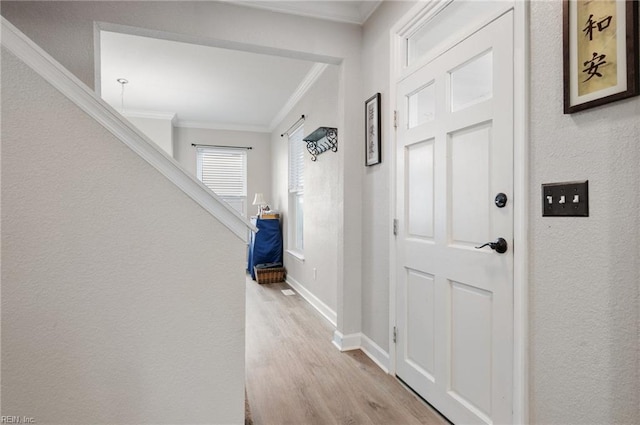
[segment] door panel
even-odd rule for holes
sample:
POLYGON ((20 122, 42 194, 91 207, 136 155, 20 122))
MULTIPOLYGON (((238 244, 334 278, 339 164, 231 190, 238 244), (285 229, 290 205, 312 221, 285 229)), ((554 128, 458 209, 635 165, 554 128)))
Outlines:
POLYGON ((491 412, 491 355, 492 331, 491 327, 492 305, 492 293, 478 288, 473 285, 468 285, 458 282, 451 282, 451 335, 452 339, 451 356, 451 376, 450 387, 452 392, 487 414, 491 412))
POLYGON ((477 246, 491 239, 490 218, 490 204, 486 203, 490 196, 490 181, 489 177, 491 169, 489 154, 491 141, 491 123, 481 123, 472 127, 449 134, 449 144, 448 149, 450 153, 448 166, 449 174, 448 178, 450 183, 451 239, 452 244, 472 245, 477 246))
POLYGON ((407 202, 406 208, 407 214, 407 232, 409 236, 419 237, 433 239, 434 233, 434 139, 417 143, 407 147, 406 154, 406 186, 407 194, 406 198, 407 202))
POLYGON ((512 422, 513 290, 513 211, 510 201, 504 208, 496 208, 492 199, 501 192, 513 197, 513 42, 512 13, 509 12, 476 32, 398 83, 399 126, 397 132, 397 203, 399 230, 396 241, 397 263, 396 325, 398 329, 396 374, 456 424, 508 423, 512 422), (500 237, 508 241, 509 248, 505 254, 475 247, 500 237))
POLYGON ((435 295, 435 288, 433 276, 415 271, 409 269, 407 279, 407 288, 408 304, 407 315, 414 320, 408 323, 407 333, 412 338, 406 338, 407 345, 406 350, 408 360, 414 363, 414 367, 420 369, 422 374, 428 379, 433 381, 434 367, 434 357, 435 319, 434 315, 435 295))

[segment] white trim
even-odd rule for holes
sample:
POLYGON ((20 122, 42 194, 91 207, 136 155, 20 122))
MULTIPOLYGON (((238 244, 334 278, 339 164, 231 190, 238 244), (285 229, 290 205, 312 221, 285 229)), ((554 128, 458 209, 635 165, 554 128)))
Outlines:
POLYGON ((293 278, 289 276, 286 277, 286 282, 295 290, 327 320, 335 327, 337 326, 337 316, 336 312, 327 305, 306 288, 293 278))
POLYGON ((305 258, 303 254, 299 252, 287 249, 285 252, 296 259, 297 260, 301 262, 305 262, 305 258))
POLYGON ((528 213, 530 204, 529 181, 529 103, 530 59, 529 24, 529 2, 516 1, 514 7, 514 172, 514 347, 513 370, 513 423, 525 425, 529 423, 529 360, 528 356, 529 344, 529 312, 528 308, 529 298, 529 266, 529 218, 528 213))
POLYGON ((366 23, 366 22, 373 14, 379 7, 383 2, 382 0, 369 0, 360 2, 359 11, 362 18, 362 24, 366 23))
MULTIPOLYGON (((512 2, 505 2, 505 10, 514 9, 514 262, 514 338, 513 367, 513 423, 522 424, 529 424, 529 366, 528 351, 529 347, 528 314, 528 261, 529 249, 528 229, 529 191, 528 142, 529 138, 528 107, 529 96, 528 85, 530 76, 528 64, 529 54, 529 3, 516 0, 512 2)), ((406 68, 402 66, 403 52, 403 38, 416 29, 423 19, 439 11, 450 0, 437 0, 432 2, 418 4, 397 22, 390 31, 391 42, 390 67, 390 96, 391 108, 387 108, 391 116, 396 108, 396 84, 403 77, 424 64, 423 60, 406 68)), ((393 341, 393 330, 396 318, 396 237, 389 231, 390 244, 389 341, 393 341)), ((388 158, 391 158, 390 173, 390 218, 396 217, 396 161, 395 150, 390 149, 388 158)), ((395 374, 397 361, 394 344, 390 342, 389 359, 389 372, 395 374)), ((388 128, 389 140, 395 141, 396 131, 388 128)))
POLYGON ((335 329, 333 336, 332 342, 335 347, 341 352, 354 350, 360 349, 361 343, 361 333, 351 334, 345 335, 335 329))
POLYGON ((125 117, 140 118, 156 119, 171 120, 172 122, 176 120, 176 114, 173 112, 156 111, 142 110, 126 109, 121 112, 125 117))
POLYGON ((101 73, 101 40, 100 33, 101 31, 100 26, 97 22, 93 22, 93 45, 94 59, 94 79, 93 83, 95 92, 98 97, 102 98, 101 91, 101 82, 102 78, 101 73))
POLYGON ((339 1, 329 6, 324 6, 330 2, 290 2, 270 1, 260 0, 256 1, 244 0, 221 0, 225 2, 240 6, 261 9, 279 13, 313 18, 336 22, 360 25, 364 24, 370 15, 378 6, 383 1, 379 0, 369 0, 352 5, 348 2, 344 2, 339 1))
MULTIPOLYGON (((315 63, 305 77, 285 104, 272 120, 269 128, 271 132, 278 126, 300 100, 308 91, 319 78, 328 66, 328 64, 322 63, 315 63)), ((295 129, 289 129, 292 131, 295 129)))
POLYGON ((363 333, 357 333, 345 335, 336 330, 334 332, 332 342, 335 347, 342 352, 346 351, 359 350, 363 351, 378 367, 388 374, 389 372, 389 354, 376 344, 376 343, 363 333))
MULTIPOLYGON (((394 329, 396 325, 396 292, 397 282, 396 278, 397 254, 396 236, 393 232, 393 220, 397 219, 396 206, 397 202, 396 187, 396 176, 397 170, 395 148, 397 144, 397 130, 393 125, 389 125, 387 130, 389 143, 385 143, 386 156, 389 160, 389 206, 390 212, 389 216, 392 221, 388 227, 389 249, 389 317, 388 325, 389 357, 389 372, 395 375, 397 362, 396 349, 394 339, 394 329)), ((397 80, 402 68, 402 48, 403 40, 399 34, 402 23, 407 21, 409 16, 415 16, 415 6, 392 27, 389 34, 390 38, 390 66, 389 73, 390 79, 388 100, 390 107, 386 108, 382 104, 382 111, 388 110, 389 122, 393 123, 397 107, 397 80)))
POLYGON ((262 126, 257 126, 240 124, 220 123, 205 121, 196 121, 182 120, 178 119, 176 122, 176 127, 187 128, 209 129, 214 130, 242 131, 246 132, 267 133, 271 133, 271 131, 268 127, 262 126))
POLYGON ((389 373, 389 366, 390 358, 389 353, 385 351, 372 340, 367 336, 365 334, 361 334, 361 350, 379 366, 385 373, 389 373))
POLYGON ((247 242, 247 228, 256 231, 255 227, 193 177, 183 170, 178 163, 99 97, 95 93, 3 17, 1 17, 1 44, 96 121, 162 174, 235 234, 243 241, 247 242))

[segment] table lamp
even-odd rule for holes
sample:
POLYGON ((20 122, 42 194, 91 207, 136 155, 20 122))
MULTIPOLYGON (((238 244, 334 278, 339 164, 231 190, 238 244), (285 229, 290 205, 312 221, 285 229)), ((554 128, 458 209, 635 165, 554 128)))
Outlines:
POLYGON ((263 193, 255 193, 253 204, 258 206, 258 216, 261 216, 262 214, 263 207, 267 205, 267 203, 264 199, 263 193))

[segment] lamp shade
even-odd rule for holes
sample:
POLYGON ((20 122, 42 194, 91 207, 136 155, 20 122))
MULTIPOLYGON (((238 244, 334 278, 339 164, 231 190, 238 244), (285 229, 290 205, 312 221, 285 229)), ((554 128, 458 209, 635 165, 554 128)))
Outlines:
POLYGON ((267 203, 264 199, 264 197, 262 193, 255 193, 254 199, 253 201, 253 205, 266 205, 267 203))

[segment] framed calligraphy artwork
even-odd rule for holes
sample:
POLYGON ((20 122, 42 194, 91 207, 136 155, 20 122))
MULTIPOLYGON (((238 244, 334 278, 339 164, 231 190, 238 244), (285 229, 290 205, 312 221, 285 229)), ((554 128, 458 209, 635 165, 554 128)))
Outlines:
POLYGON ((381 100, 380 93, 377 93, 365 102, 365 165, 369 166, 381 163, 381 116, 380 112, 381 108, 381 100))
POLYGON ((563 21, 564 75, 564 113, 568 114, 640 94, 640 68, 639 63, 640 51, 638 29, 638 0, 564 0, 563 21))

